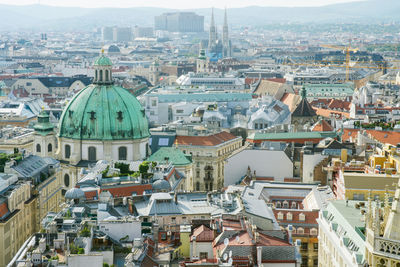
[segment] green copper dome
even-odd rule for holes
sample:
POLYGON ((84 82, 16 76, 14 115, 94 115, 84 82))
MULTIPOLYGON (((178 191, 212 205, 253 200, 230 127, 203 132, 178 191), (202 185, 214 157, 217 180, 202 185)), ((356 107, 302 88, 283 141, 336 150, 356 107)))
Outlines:
POLYGON ((91 84, 75 95, 65 108, 61 117, 59 127, 59 137, 83 140, 128 140, 145 138, 149 136, 148 123, 144 111, 139 102, 134 96, 122 87, 111 85, 91 84))
POLYGON ((103 54, 95 60, 94 65, 97 66, 111 66, 112 64, 111 60, 103 54))

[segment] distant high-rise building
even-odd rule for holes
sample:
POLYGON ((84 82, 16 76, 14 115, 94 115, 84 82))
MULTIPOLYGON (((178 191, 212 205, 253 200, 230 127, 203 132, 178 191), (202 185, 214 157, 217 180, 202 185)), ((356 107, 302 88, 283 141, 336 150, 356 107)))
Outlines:
POLYGON ((105 41, 113 41, 113 27, 103 27, 102 30, 102 40, 105 41))
POLYGON ((140 27, 136 26, 134 29, 134 36, 135 38, 152 37, 154 36, 154 32, 152 27, 140 27))
POLYGON ((132 28, 130 27, 114 27, 113 30, 113 41, 118 42, 128 42, 132 40, 132 28))
POLYGON ((163 30, 171 32, 204 32, 204 16, 200 16, 192 12, 176 12, 174 13, 165 13, 161 15, 155 17, 155 30, 163 30))

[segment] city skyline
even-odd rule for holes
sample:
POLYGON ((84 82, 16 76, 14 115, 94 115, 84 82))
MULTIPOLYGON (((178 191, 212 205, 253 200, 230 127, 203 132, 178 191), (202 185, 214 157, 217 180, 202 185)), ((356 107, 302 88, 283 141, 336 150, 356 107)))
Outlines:
POLYGON ((66 7, 99 8, 110 7, 117 8, 140 7, 157 7, 162 8, 183 9, 206 8, 210 7, 221 8, 237 8, 251 6, 278 7, 299 7, 324 6, 334 4, 354 2, 359 2, 362 0, 328 0, 324 1, 316 0, 302 0, 298 1, 294 0, 286 0, 277 2, 273 0, 253 0, 244 2, 239 0, 228 1, 226 0, 215 2, 216 1, 209 0, 198 2, 194 5, 193 3, 180 0, 169 1, 168 4, 160 0, 141 0, 132 2, 128 0, 117 0, 112 2, 104 0, 95 1, 91 0, 85 1, 84 2, 77 0, 62 0, 58 1, 52 0, 19 0, 15 1, 11 0, 0 0, 0 4, 11 5, 32 5, 36 4, 54 6, 66 7))

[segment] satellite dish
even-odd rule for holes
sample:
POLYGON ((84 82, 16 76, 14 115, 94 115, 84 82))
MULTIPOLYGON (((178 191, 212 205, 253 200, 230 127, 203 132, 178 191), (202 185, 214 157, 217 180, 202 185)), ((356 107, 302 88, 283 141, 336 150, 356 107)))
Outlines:
POLYGON ((231 258, 229 258, 228 263, 230 265, 232 265, 233 261, 233 259, 231 258))
POLYGON ((227 246, 228 246, 229 242, 229 240, 230 239, 226 238, 224 240, 224 245, 227 246))
POLYGON ((223 255, 223 260, 226 261, 227 261, 228 257, 228 256, 225 252, 223 255))
POLYGON ((231 259, 232 255, 232 251, 229 251, 229 256, 231 259))

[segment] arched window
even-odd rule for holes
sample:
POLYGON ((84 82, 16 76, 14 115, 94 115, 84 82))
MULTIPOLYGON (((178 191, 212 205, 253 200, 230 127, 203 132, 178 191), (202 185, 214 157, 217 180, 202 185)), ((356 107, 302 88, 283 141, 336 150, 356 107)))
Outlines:
POLYGON ((96 148, 91 146, 91 147, 88 148, 88 160, 91 161, 96 161, 96 148))
POLYGON ((52 152, 52 144, 50 144, 52 143, 48 144, 48 152, 52 152))
POLYGON ((65 145, 65 158, 69 159, 71 155, 71 149, 70 145, 66 144, 68 145, 65 145))
POLYGON ((67 187, 69 187, 70 183, 70 176, 67 174, 65 174, 64 177, 64 185, 67 187))
POLYGON ((196 191, 200 191, 200 182, 196 182, 196 191))
POLYGON ((109 71, 107 70, 105 70, 105 81, 109 81, 109 71))
POLYGON ((298 228, 297 229, 297 234, 304 234, 304 229, 300 227, 298 228))
POLYGON ((99 81, 103 81, 103 72, 101 69, 99 72, 99 81))
POLYGON ((127 160, 127 148, 125 146, 121 146, 120 148, 119 146, 118 152, 118 156, 119 160, 127 160))
POLYGON ((36 152, 41 152, 41 148, 40 144, 37 144, 36 147, 36 152))
POLYGON ((96 70, 95 73, 95 81, 97 81, 98 77, 98 70, 96 70))

